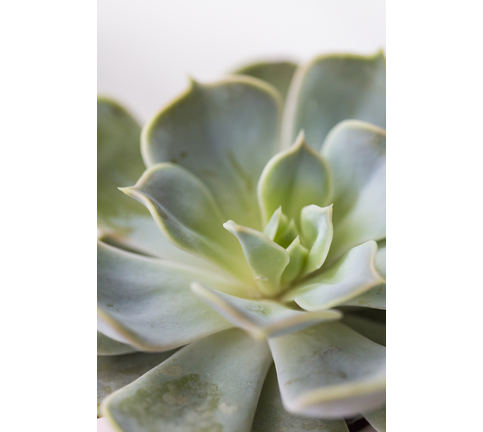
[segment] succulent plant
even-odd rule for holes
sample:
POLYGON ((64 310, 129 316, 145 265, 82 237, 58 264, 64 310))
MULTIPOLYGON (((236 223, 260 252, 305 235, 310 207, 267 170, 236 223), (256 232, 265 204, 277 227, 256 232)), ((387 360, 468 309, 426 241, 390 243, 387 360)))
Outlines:
POLYGON ((247 67, 218 82, 206 85, 191 80, 188 90, 163 109, 142 129, 120 105, 104 98, 98 100, 98 203, 100 238, 98 242, 98 371, 98 402, 102 401, 100 412, 116 429, 125 432, 349 431, 350 422, 364 417, 378 432, 385 428, 385 57, 380 53, 374 56, 324 55, 301 67, 291 63, 261 63, 247 67))

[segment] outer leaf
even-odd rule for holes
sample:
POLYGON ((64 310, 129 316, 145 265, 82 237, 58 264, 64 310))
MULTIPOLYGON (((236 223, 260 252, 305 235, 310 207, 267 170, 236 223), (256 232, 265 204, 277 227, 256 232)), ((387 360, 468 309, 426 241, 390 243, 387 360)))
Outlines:
POLYGON ((328 136, 322 152, 331 166, 334 186, 334 239, 329 258, 335 259, 350 248, 367 240, 380 240, 386 238, 386 142, 385 131, 375 126, 358 121, 345 121, 335 127, 328 136))
POLYGON ((255 281, 260 291, 267 296, 272 296, 278 294, 282 288, 280 284, 281 277, 290 260, 288 252, 285 249, 274 242, 261 232, 235 224, 232 220, 222 225, 236 237, 239 241, 244 254, 252 270, 255 281))
POLYGON ((166 351, 186 344, 216 332, 229 328, 231 324, 198 299, 191 291, 189 287, 192 280, 210 284, 218 289, 235 290, 230 292, 237 293, 236 288, 221 277, 203 270, 163 260, 154 259, 128 253, 100 243, 98 247, 98 306, 102 328, 98 329, 109 337, 144 351, 166 351))
POLYGON ((317 150, 321 148, 325 138, 331 128, 341 121, 348 119, 357 119, 372 123, 385 128, 386 106, 386 83, 385 60, 384 56, 381 52, 371 57, 348 55, 329 55, 316 58, 305 66, 298 69, 295 75, 290 89, 284 116, 284 142, 286 146, 290 145, 300 130, 304 130, 309 144, 317 150))
POLYGON ((264 221, 267 222, 273 213, 281 206, 284 214, 298 223, 300 219, 300 212, 304 206, 315 204, 321 206, 328 204, 331 197, 331 183, 329 169, 326 161, 316 152, 306 144, 302 133, 293 146, 273 157, 263 171, 258 184, 258 199, 264 221))
POLYGON ((340 319, 342 315, 339 311, 333 310, 329 310, 314 312, 297 311, 274 301, 266 300, 248 300, 226 294, 209 288, 203 285, 194 282, 191 287, 194 293, 198 296, 215 310, 234 324, 260 338, 273 337, 300 330, 318 323, 322 321, 331 321, 340 319))
POLYGON ((261 62, 246 66, 232 73, 235 74, 246 75, 263 80, 274 86, 280 93, 285 100, 294 72, 295 72, 297 65, 291 62, 261 62))
POLYGON ((144 161, 148 167, 160 162, 171 162, 179 164, 188 169, 201 179, 211 190, 227 219, 237 219, 241 224, 260 229, 260 217, 256 199, 256 183, 266 163, 279 150, 279 138, 278 134, 282 103, 278 94, 273 88, 259 80, 238 76, 210 85, 203 85, 193 82, 186 92, 157 115, 145 128, 142 135, 142 150, 144 161))
POLYGON ((377 247, 375 242, 371 241, 363 244, 352 249, 342 257, 329 269, 314 277, 309 279, 293 290, 288 293, 283 299, 285 301, 292 299, 304 309, 312 311, 329 308, 347 301, 384 282, 384 280, 377 272, 375 266, 377 247))
POLYGON ((224 217, 220 211, 210 192, 200 180, 182 167, 172 164, 158 164, 146 171, 134 187, 121 189, 127 194, 141 202, 148 208, 159 227, 174 245, 188 252, 211 261, 242 276, 249 274, 249 270, 244 261, 243 256, 236 242, 223 228, 224 217))
POLYGON ((109 338, 98 331, 97 332, 97 354, 103 356, 116 356, 122 354, 132 353, 136 351, 135 349, 130 346, 109 338))
POLYGON ((279 390, 276 372, 273 366, 269 371, 263 387, 252 428, 252 432, 272 432, 276 431, 291 432, 311 432, 315 431, 322 432, 350 432, 344 420, 330 420, 310 419, 303 417, 296 416, 287 412, 283 407, 279 390))
POLYGON ((141 353, 113 356, 98 356, 97 361, 97 393, 98 415, 100 415, 99 407, 102 400, 113 392, 125 386, 164 361, 172 355, 174 351, 154 354, 141 353))
POLYGON ((168 360, 131 384, 108 397, 102 407, 103 412, 122 432, 180 431, 221 432, 244 432, 250 430, 262 385, 271 361, 269 351, 264 341, 256 342, 242 331, 235 329, 214 335, 189 345, 177 353, 168 360))
POLYGON ((334 418, 353 415, 370 410, 385 402, 385 348, 365 338, 341 323, 324 323, 301 331, 269 340, 269 344, 275 361, 282 399, 285 409, 295 414, 321 418, 334 418))
POLYGON ((304 274, 310 273, 320 268, 325 261, 330 248, 333 236, 332 215, 332 205, 324 208, 313 205, 302 208, 301 219, 301 230, 305 245, 310 249, 308 256, 307 263, 304 269, 304 274))
POLYGON ((99 98, 97 105, 97 192, 98 224, 103 236, 108 236, 109 240, 120 244, 124 248, 131 248, 150 255, 173 259, 183 262, 204 266, 203 261, 180 250, 170 244, 156 226, 150 214, 142 205, 127 197, 119 191, 118 187, 132 185, 137 181, 145 169, 140 152, 140 140, 141 128, 125 109, 116 103, 107 99, 99 98))
POLYGON ((364 417, 377 432, 386 432, 386 405, 378 409, 369 412, 363 413, 364 417))

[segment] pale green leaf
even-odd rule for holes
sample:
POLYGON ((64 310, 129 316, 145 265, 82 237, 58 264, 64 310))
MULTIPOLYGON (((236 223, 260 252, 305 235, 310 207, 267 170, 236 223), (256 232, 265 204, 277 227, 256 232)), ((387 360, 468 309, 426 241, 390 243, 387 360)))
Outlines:
POLYGON ((128 345, 122 343, 112 339, 97 331, 97 355, 106 356, 116 356, 122 354, 132 353, 136 351, 136 350, 128 345))
POLYGON ((353 415, 376 408, 385 402, 385 348, 373 342, 341 323, 330 322, 320 324, 298 332, 276 338, 268 339, 277 371, 282 399, 285 409, 295 414, 318 418, 335 418, 353 415))
POLYGON ((263 219, 266 223, 274 212, 281 206, 284 214, 290 219, 294 219, 298 224, 302 208, 312 204, 323 206, 329 204, 331 197, 331 181, 328 165, 322 156, 306 144, 302 133, 290 148, 274 156, 263 170, 258 185, 258 199, 263 219))
POLYGON ((190 282, 197 281, 208 284, 219 290, 225 290, 236 295, 244 292, 241 288, 219 275, 184 265, 162 260, 139 256, 99 243, 98 248, 98 308, 101 326, 99 330, 108 337, 130 345, 141 351, 166 351, 186 344, 203 337, 228 328, 232 325, 197 298, 190 290, 190 282))
POLYGON ((310 311, 326 309, 345 302, 384 282, 383 278, 377 272, 375 265, 377 246, 374 241, 369 241, 352 249, 339 259, 333 266, 317 275, 306 280, 284 296, 283 301, 293 300, 302 308, 310 311))
POLYGON ((127 194, 141 202, 148 208, 159 227, 168 239, 179 248, 197 256, 207 259, 241 276, 248 275, 249 271, 236 241, 223 228, 223 223, 225 219, 208 189, 198 178, 182 167, 174 164, 165 163, 153 166, 144 173, 135 186, 121 189, 127 194))
POLYGON ((246 75, 263 80, 274 86, 280 93, 284 99, 285 99, 294 73, 297 67, 293 62, 262 62, 248 65, 240 69, 236 70, 233 74, 242 75, 246 75))
POLYGON ((301 218, 301 231, 305 245, 309 248, 307 263, 304 269, 304 274, 310 273, 320 268, 325 261, 329 251, 333 237, 332 214, 332 205, 324 208, 319 207, 315 205, 310 205, 302 209, 301 218))
POLYGON ((310 312, 295 310, 288 307, 278 302, 269 300, 250 300, 237 297, 211 289, 198 283, 192 283, 192 291, 223 316, 237 326, 260 338, 273 337, 300 330, 323 321, 331 321, 340 319, 342 315, 338 310, 327 310, 315 312, 310 312))
POLYGON ((372 308, 377 309, 386 309, 386 284, 385 283, 376 286, 351 299, 345 301, 340 305, 347 306, 355 306, 372 308))
POLYGON ((269 371, 263 387, 251 432, 350 432, 344 420, 330 420, 312 419, 296 416, 286 411, 282 405, 276 372, 273 366, 269 371))
POLYGON ((231 220, 222 225, 238 239, 246 259, 252 270, 254 279, 260 291, 267 296, 272 296, 278 294, 282 288, 280 284, 282 274, 290 260, 288 252, 282 247, 271 240, 264 234, 253 229, 238 225, 231 220))
POLYGON ((335 127, 328 136, 325 144, 322 153, 329 163, 331 168, 334 192, 334 237, 329 258, 336 259, 350 248, 368 240, 381 240, 386 238, 386 138, 385 131, 375 126, 363 122, 351 120, 343 122, 335 127))
POLYGON ((137 353, 125 355, 107 356, 97 356, 97 399, 98 415, 100 415, 99 407, 102 400, 110 394, 132 382, 156 366, 160 364, 172 355, 175 351, 170 351, 162 353, 137 353))
POLYGON ((162 162, 170 162, 182 165, 202 180, 212 192, 227 219, 236 219, 242 224, 261 230, 261 223, 256 194, 256 184, 265 164, 279 149, 279 128, 282 103, 280 97, 273 87, 253 78, 237 76, 228 78, 215 84, 203 85, 193 82, 187 91, 165 108, 147 124, 142 133, 142 154, 147 167, 162 162))
POLYGON ((269 221, 266 225, 264 231, 263 231, 266 236, 275 241, 276 238, 280 236, 281 233, 285 231, 289 223, 288 219, 283 213, 280 206, 273 214, 269 221))
POLYGON ((371 426, 378 432, 386 432, 386 404, 380 408, 372 411, 363 413, 364 418, 368 421, 371 426))
POLYGON ((287 251, 289 255, 290 259, 289 263, 283 272, 281 281, 283 286, 287 285, 299 276, 300 273, 304 267, 307 260, 308 254, 308 250, 300 242, 299 236, 297 236, 293 242, 288 246, 287 251))
POLYGON ((291 144, 301 129, 305 131, 307 142, 314 148, 318 150, 322 147, 325 138, 329 131, 338 123, 347 119, 356 119, 365 121, 385 128, 386 118, 386 84, 385 59, 383 53, 378 53, 374 56, 363 56, 335 54, 318 57, 296 71, 289 91, 284 118, 283 140, 286 146, 291 144))
POLYGON ((243 331, 234 329, 213 335, 189 345, 179 351, 163 363, 132 383, 109 396, 104 402, 101 408, 103 414, 120 430, 124 432, 182 431, 215 432, 245 432, 250 430, 263 382, 271 362, 270 354, 265 341, 255 341, 243 331))

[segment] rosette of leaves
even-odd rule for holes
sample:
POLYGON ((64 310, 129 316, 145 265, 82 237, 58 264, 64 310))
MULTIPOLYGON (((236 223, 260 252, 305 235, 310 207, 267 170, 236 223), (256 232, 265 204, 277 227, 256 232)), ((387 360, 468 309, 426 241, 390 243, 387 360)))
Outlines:
POLYGON ((98 245, 98 396, 101 412, 117 430, 125 432, 169 431, 178 432, 349 431, 351 422, 363 417, 380 432, 385 430, 385 58, 381 53, 374 56, 332 55, 320 57, 301 67, 288 63, 262 63, 249 66, 216 83, 206 85, 191 81, 188 89, 141 128, 121 106, 107 99, 98 100, 98 203, 100 238, 98 245))

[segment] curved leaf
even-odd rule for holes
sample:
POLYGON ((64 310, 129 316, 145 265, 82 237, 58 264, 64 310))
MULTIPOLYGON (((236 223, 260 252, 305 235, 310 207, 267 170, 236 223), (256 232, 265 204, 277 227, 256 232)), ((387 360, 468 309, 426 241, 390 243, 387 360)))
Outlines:
POLYGON ((159 260, 128 253, 103 244, 98 243, 98 307, 101 325, 100 331, 111 338, 130 345, 141 351, 166 351, 186 344, 203 337, 233 326, 197 298, 190 290, 190 282, 199 281, 232 293, 239 294, 242 290, 221 277, 203 270, 163 260, 159 260))
POLYGON ((386 238, 386 140, 385 131, 375 126, 358 121, 344 121, 334 128, 328 136, 322 152, 330 165, 332 174, 334 191, 334 238, 329 257, 335 259, 354 246, 368 240, 380 240, 386 238))
POLYGON ((331 197, 331 182, 328 164, 323 157, 306 144, 303 134, 300 134, 293 146, 275 156, 268 162, 261 175, 258 185, 258 199, 264 222, 267 223, 272 214, 281 206, 283 213, 290 219, 294 219, 298 225, 300 218, 300 213, 303 207, 313 204, 323 206, 328 204, 331 197))
POLYGON ((352 249, 338 260, 332 267, 305 281, 284 296, 282 301, 294 300, 301 308, 311 311, 329 308, 347 301, 384 282, 383 278, 377 273, 375 266, 377 247, 375 241, 369 241, 352 249))
POLYGON ((343 324, 333 322, 317 325, 301 331, 268 340, 277 371, 282 399, 285 409, 292 413, 311 417, 332 418, 355 415, 364 411, 368 411, 381 405, 385 400, 385 348, 360 335, 343 324))
POLYGON ((386 86, 385 57, 381 51, 374 56, 338 55, 329 55, 318 57, 305 66, 299 68, 296 72, 291 85, 284 115, 284 123, 283 140, 286 146, 291 144, 300 130, 304 130, 308 144, 318 150, 322 148, 326 134, 338 123, 347 119, 356 119, 365 121, 385 128, 386 118, 386 86))
POLYGON ((175 351, 167 351, 169 352, 155 354, 141 353, 113 356, 98 356, 97 361, 97 397, 98 415, 100 415, 99 407, 102 400, 110 394, 132 382, 150 370, 164 361, 172 355, 175 351))
POLYGON ((285 61, 286 62, 262 62, 248 65, 240 69, 236 70, 233 74, 251 76, 262 80, 274 86, 279 91, 285 101, 294 72, 298 66, 294 63, 285 61))
POLYGON ((282 288, 280 284, 281 277, 290 260, 289 253, 262 233, 253 229, 238 225, 232 221, 228 221, 223 226, 239 240, 242 249, 245 257, 251 267, 255 281, 260 291, 267 296, 272 296, 278 294, 282 288))
POLYGON ((301 216, 301 230, 304 242, 309 249, 307 263, 302 274, 307 274, 319 269, 324 263, 329 251, 333 237, 332 214, 332 205, 324 208, 319 207, 315 205, 310 205, 302 209, 301 216))
POLYGON ((350 432, 344 420, 330 420, 310 419, 293 415, 286 411, 283 407, 280 394, 276 372, 273 366, 269 371, 263 387, 252 428, 252 432, 272 432, 276 431, 291 432, 311 432, 315 431, 322 432, 350 432))
POLYGON ((126 387, 114 393, 106 399, 101 408, 104 415, 118 428, 124 432, 177 431, 236 432, 245 432, 250 430, 263 382, 271 362, 269 350, 264 341, 255 341, 241 330, 233 329, 213 335, 189 345, 178 352, 166 361, 126 387))
POLYGON ((118 355, 136 352, 136 350, 128 345, 122 343, 107 337, 98 331, 97 332, 97 356, 116 356, 118 355))
POLYGON ((133 187, 123 188, 122 191, 141 202, 148 208, 159 227, 168 239, 179 248, 197 256, 207 259, 241 276, 249 274, 248 266, 244 262, 243 254, 239 250, 237 243, 223 228, 223 223, 226 219, 220 211, 210 192, 199 179, 181 166, 166 163, 156 165, 147 170, 133 187))
POLYGON ((270 86, 261 81, 246 77, 237 76, 228 78, 215 84, 203 85, 193 82, 187 91, 158 114, 144 129, 142 135, 142 150, 144 161, 148 167, 161 162, 171 162, 179 164, 191 171, 205 183, 212 192, 227 219, 235 219, 244 225, 260 229, 261 223, 256 197, 256 183, 266 163, 279 149, 279 128, 282 103, 278 93, 270 86))
POLYGON ((308 250, 300 242, 299 236, 297 236, 293 242, 286 249, 289 255, 290 260, 282 275, 281 283, 283 287, 287 285, 299 276, 306 263, 308 255, 308 250))
POLYGON ((298 331, 302 329, 324 321, 331 321, 340 319, 342 315, 338 310, 327 310, 316 312, 308 312, 295 310, 288 307, 277 302, 269 300, 250 300, 237 297, 214 290, 198 283, 193 283, 191 288, 195 294, 208 304, 215 310, 235 325, 251 333, 258 338, 275 337, 288 333, 298 331))

